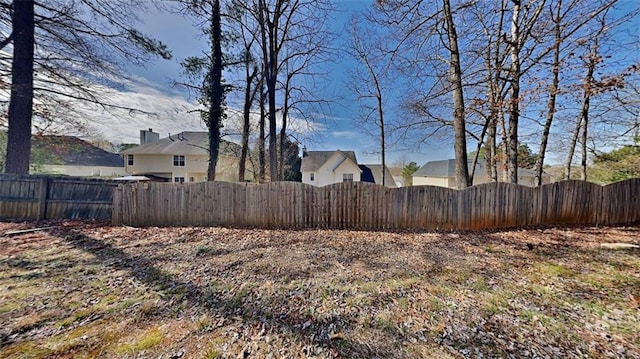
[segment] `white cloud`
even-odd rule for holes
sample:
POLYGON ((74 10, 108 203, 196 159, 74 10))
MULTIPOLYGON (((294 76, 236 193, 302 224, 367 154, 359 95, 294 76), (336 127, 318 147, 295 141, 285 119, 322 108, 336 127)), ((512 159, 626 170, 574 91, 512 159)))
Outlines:
MULTIPOLYGON (((84 134, 97 139, 105 139, 114 143, 137 143, 139 139, 139 130, 151 128, 162 137, 184 131, 207 131, 206 127, 200 118, 200 114, 197 110, 203 108, 194 101, 187 100, 169 89, 165 92, 141 77, 130 80, 125 80, 121 89, 114 89, 103 85, 93 84, 91 89, 101 95, 102 101, 120 108, 103 107, 96 104, 84 101, 63 99, 73 111, 58 106, 53 109, 53 123, 45 127, 56 129, 58 134, 69 134, 73 135, 84 134), (136 109, 131 111, 125 109, 136 109)), ((324 129, 324 125, 295 118, 289 118, 288 132, 293 133, 297 136, 304 137, 324 129)), ((242 127, 242 111, 229 107, 224 125, 223 132, 232 134, 229 139, 237 139, 242 127)), ((259 113, 251 113, 251 122, 257 134, 259 113)), ((45 126, 38 118, 34 118, 34 131, 45 126)), ((8 100, 9 92, 0 93, 0 100, 8 100)), ((65 90, 56 85, 57 92, 65 90)), ((33 103, 39 103, 37 96, 33 103)))
POLYGON ((360 135, 355 132, 351 131, 333 131, 331 134, 331 136, 340 138, 353 139, 359 136, 360 135))

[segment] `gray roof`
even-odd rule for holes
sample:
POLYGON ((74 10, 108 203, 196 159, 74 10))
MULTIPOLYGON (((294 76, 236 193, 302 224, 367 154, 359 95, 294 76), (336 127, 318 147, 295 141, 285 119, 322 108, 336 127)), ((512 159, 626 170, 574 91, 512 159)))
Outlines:
MULTIPOLYGON (((122 152, 124 155, 133 154, 156 154, 179 155, 208 155, 208 149, 209 145, 207 132, 193 132, 185 131, 159 140, 156 142, 149 143, 128 149, 122 152)), ((239 152, 239 145, 225 140, 221 140, 220 145, 220 155, 234 155, 239 152)))
MULTIPOLYGON (((361 182, 368 182, 372 183, 381 184, 382 182, 382 164, 367 164, 365 165, 358 165, 362 171, 361 176, 361 182)), ((385 168, 385 187, 395 187, 397 186, 388 168, 385 168)))
POLYGON ((447 160, 434 161, 428 162, 417 170, 412 176, 437 177, 448 177, 455 176, 455 160, 451 159, 447 160))
POLYGON ((301 172, 314 172, 318 170, 334 153, 339 152, 347 158, 357 165, 356 155, 354 151, 344 151, 339 150, 335 151, 303 151, 303 155, 301 167, 301 172))
POLYGON ((95 166, 106 167, 124 167, 124 162, 122 157, 118 154, 108 152, 85 141, 74 136, 42 135, 34 135, 32 138, 32 145, 33 149, 31 155, 33 162, 40 162, 45 165, 95 166), (39 157, 34 159, 33 157, 39 157))
MULTIPOLYGON (((447 159, 449 160, 432 161, 427 163, 418 169, 412 176, 433 177, 455 177, 455 159, 447 159)), ((482 176, 486 174, 485 165, 485 161, 479 160, 476 166, 474 175, 482 176)), ((534 176, 536 171, 518 167, 518 175, 530 176, 534 176)), ((501 163, 497 163, 496 165, 499 173, 501 170, 501 163)), ((468 161, 470 171, 472 161, 468 161)))

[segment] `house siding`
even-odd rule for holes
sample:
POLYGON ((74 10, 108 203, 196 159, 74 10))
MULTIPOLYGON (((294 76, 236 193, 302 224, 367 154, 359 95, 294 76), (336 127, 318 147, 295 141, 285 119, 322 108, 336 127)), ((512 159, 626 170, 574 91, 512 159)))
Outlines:
POLYGON ((82 166, 60 165, 42 165, 34 170, 30 171, 31 174, 54 174, 85 177, 105 177, 109 178, 118 177, 126 175, 125 167, 90 166, 82 166))
POLYGON ((338 152, 336 152, 319 168, 317 172, 314 172, 315 177, 315 181, 311 182, 308 180, 311 172, 307 172, 305 177, 303 172, 303 182, 319 186, 324 186, 329 184, 342 182, 342 176, 346 173, 353 173, 353 181, 360 181, 360 170, 358 166, 338 152))
POLYGON ((448 178, 444 177, 430 177, 414 176, 413 179, 413 183, 412 181, 413 186, 426 185, 445 187, 449 187, 449 183, 448 178))
MULTIPOLYGON (((424 185, 428 185, 452 188, 456 188, 455 178, 451 177, 436 177, 414 176, 413 179, 413 186, 424 185)), ((526 186, 533 187, 535 182, 534 177, 528 176, 519 176, 518 184, 526 186)), ((490 182, 487 176, 474 176, 473 185, 477 185, 490 182)), ((545 184, 550 182, 547 175, 545 178, 545 184)), ((499 182, 503 182, 501 178, 499 178, 499 182)))
MULTIPOLYGON (((205 155, 185 155, 185 166, 174 166, 173 155, 134 154, 134 164, 131 166, 126 163, 126 172, 131 175, 152 174, 168 178, 172 181, 177 177, 183 177, 188 183, 193 176, 194 182, 204 182, 207 178, 206 176, 208 164, 208 157, 205 155)), ((216 180, 225 181, 238 181, 238 169, 235 159, 225 156, 221 156, 218 161, 216 168, 216 180)))

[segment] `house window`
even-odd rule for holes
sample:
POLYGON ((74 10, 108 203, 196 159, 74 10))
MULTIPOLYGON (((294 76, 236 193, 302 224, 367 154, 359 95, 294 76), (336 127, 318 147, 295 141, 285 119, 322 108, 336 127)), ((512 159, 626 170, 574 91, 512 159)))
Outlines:
POLYGON ((191 176, 190 178, 189 176, 189 182, 195 182, 195 177, 191 176))
POLYGON ((183 155, 174 155, 173 158, 173 165, 182 167, 185 166, 185 156, 183 155))
POLYGON ((351 173, 344 173, 343 176, 343 182, 353 182, 353 174, 351 173))
POLYGON ((185 182, 185 178, 183 177, 174 177, 174 182, 177 183, 183 183, 185 182))
POLYGON ((130 154, 128 155, 127 156, 127 163, 129 166, 133 166, 134 164, 134 155, 130 154))
POLYGON ((310 181, 314 181, 315 179, 315 175, 314 173, 310 173, 310 181))

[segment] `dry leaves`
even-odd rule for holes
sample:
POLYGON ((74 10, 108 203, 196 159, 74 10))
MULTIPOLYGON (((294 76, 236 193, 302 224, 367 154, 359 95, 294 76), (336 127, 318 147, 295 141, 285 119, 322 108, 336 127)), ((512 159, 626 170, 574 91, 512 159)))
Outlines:
POLYGON ((98 222, 62 221, 35 223, 0 223, 0 233, 46 227, 50 229, 0 236, 0 357, 223 358, 278 358, 313 357, 317 358, 512 357, 640 357, 639 340, 640 255, 638 227, 604 228, 555 228, 490 232, 439 233, 309 230, 289 231, 216 228, 148 228, 114 227, 98 222), (626 243, 613 248, 602 243, 626 243))

